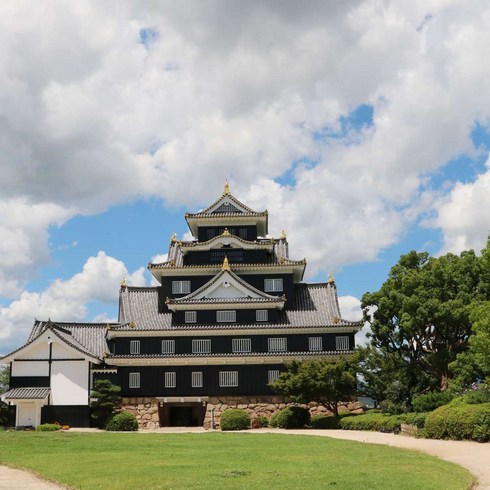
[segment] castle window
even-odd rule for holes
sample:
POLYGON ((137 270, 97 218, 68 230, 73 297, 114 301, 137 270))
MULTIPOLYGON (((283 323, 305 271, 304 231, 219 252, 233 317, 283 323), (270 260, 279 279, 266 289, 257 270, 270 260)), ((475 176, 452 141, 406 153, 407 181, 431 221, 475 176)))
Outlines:
POLYGON ((185 311, 185 323, 196 323, 197 321, 197 312, 195 311, 185 311))
POLYGON ((269 338, 268 341, 268 351, 271 352, 280 352, 287 351, 287 339, 285 338, 269 338))
POLYGON ((175 352, 175 340, 162 340, 162 354, 174 354, 175 352))
POLYGON ((279 370, 269 370, 268 373, 268 384, 270 384, 276 381, 279 378, 279 374, 280 376, 279 370))
POLYGON ((347 336, 336 336, 336 350, 349 350, 349 337, 347 336))
POLYGON ((194 388, 198 388, 203 387, 203 373, 201 372, 192 372, 191 375, 191 386, 194 388))
POLYGON ((321 351, 322 349, 322 337, 309 337, 309 350, 312 351, 321 351))
POLYGON ((265 279, 264 282, 264 291, 267 292, 279 292, 283 291, 283 279, 281 278, 271 278, 269 279, 265 279))
POLYGON ((193 340, 192 341, 192 353, 210 353, 211 351, 211 340, 209 339, 195 339, 193 340))
POLYGON ((129 388, 133 389, 136 388, 140 388, 140 373, 138 372, 133 372, 129 373, 129 388))
POLYGON ((222 311, 217 311, 217 322, 224 323, 232 323, 236 322, 236 311, 232 310, 226 310, 222 311))
POLYGON ((130 343, 130 354, 140 354, 140 341, 138 340, 131 340, 130 343))
POLYGON ((222 387, 234 387, 238 386, 238 371, 220 371, 219 374, 219 386, 222 387))
POLYGON ((239 231, 239 237, 243 239, 247 239, 248 237, 247 229, 245 228, 240 228, 239 231))
POLYGON ((268 321, 268 310, 256 310, 256 321, 259 322, 264 322, 268 321))
POLYGON ((234 353, 238 353, 243 352, 241 353, 251 352, 251 339, 232 339, 232 350, 234 353))
POLYGON ((176 372, 165 372, 165 380, 164 378, 165 384, 165 388, 175 388, 176 386, 176 372))
POLYGON ((172 294, 189 294, 191 291, 191 284, 189 280, 184 280, 186 281, 172 281, 172 294))

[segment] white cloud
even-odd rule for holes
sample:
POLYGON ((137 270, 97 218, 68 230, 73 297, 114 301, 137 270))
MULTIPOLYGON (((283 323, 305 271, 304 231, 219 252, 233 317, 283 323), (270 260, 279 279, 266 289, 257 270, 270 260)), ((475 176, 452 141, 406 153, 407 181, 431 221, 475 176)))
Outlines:
POLYGON ((6 353, 24 342, 33 324, 34 316, 40 319, 46 319, 50 318, 54 321, 85 321, 88 311, 88 303, 95 301, 103 303, 117 304, 120 282, 126 276, 130 285, 145 286, 143 267, 130 274, 122 262, 100 251, 95 257, 89 257, 84 265, 83 270, 67 280, 56 280, 45 290, 41 292, 35 292, 23 291, 18 298, 6 307, 0 307, 0 338, 2 342, 2 352, 6 353))

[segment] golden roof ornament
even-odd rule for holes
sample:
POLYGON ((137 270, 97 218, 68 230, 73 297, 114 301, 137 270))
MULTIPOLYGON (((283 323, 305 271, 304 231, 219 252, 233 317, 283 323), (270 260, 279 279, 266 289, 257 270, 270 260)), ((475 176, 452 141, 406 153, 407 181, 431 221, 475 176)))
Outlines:
POLYGON ((230 193, 229 182, 228 184, 228 179, 225 180, 223 195, 228 195, 230 193))
POLYGON ((126 278, 124 277, 121 282, 121 288, 126 288, 127 286, 126 278))
POLYGON ((333 273, 328 273, 328 278, 329 276, 328 283, 334 283, 335 281, 335 279, 333 275, 331 274, 333 273))
POLYGON ((171 242, 176 242, 177 240, 177 234, 174 232, 171 237, 171 242))
POLYGON ((285 230, 282 230, 280 238, 281 240, 285 240, 286 238, 286 234, 285 230))
POLYGON ((222 234, 224 236, 229 236, 231 235, 228 230, 228 228, 225 228, 222 234))
POLYGON ((228 260, 226 254, 223 261, 222 270, 223 271, 230 271, 230 268, 228 260))

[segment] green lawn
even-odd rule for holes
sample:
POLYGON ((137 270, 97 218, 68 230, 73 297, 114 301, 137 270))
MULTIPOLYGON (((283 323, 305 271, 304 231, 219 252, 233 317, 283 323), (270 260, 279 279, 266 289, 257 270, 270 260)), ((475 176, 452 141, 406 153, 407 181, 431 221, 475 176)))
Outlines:
POLYGON ((17 432, 0 432, 0 464, 30 469, 48 479, 79 489, 178 489, 182 488, 245 489, 311 489, 335 487, 339 489, 468 489, 471 485, 472 477, 465 469, 423 454, 377 445, 370 445, 321 437, 273 434, 200 433, 194 434, 63 433, 17 432))

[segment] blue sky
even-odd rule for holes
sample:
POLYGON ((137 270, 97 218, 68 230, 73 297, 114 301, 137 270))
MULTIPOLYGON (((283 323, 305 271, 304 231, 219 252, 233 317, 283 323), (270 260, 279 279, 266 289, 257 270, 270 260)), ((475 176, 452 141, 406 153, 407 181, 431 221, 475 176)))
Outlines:
POLYGON ((272 237, 286 229, 292 258, 308 260, 307 281, 324 281, 330 271, 335 275, 344 318, 359 319, 362 293, 378 289, 400 255, 414 249, 435 254, 483 248, 490 229, 490 94, 487 88, 490 7, 483 0, 472 3, 419 1, 384 5, 374 1, 283 3, 279 4, 206 2, 126 2, 122 5, 85 0, 74 5, 16 3, 15 7, 0 6, 1 58, 0 93, 0 354, 23 343, 35 318, 83 321, 102 321, 116 318, 119 283, 124 276, 133 285, 150 285, 146 262, 167 252, 170 234, 189 239, 183 213, 207 206, 221 194, 225 179, 229 179, 233 194, 254 209, 269 209, 269 227, 272 237))

